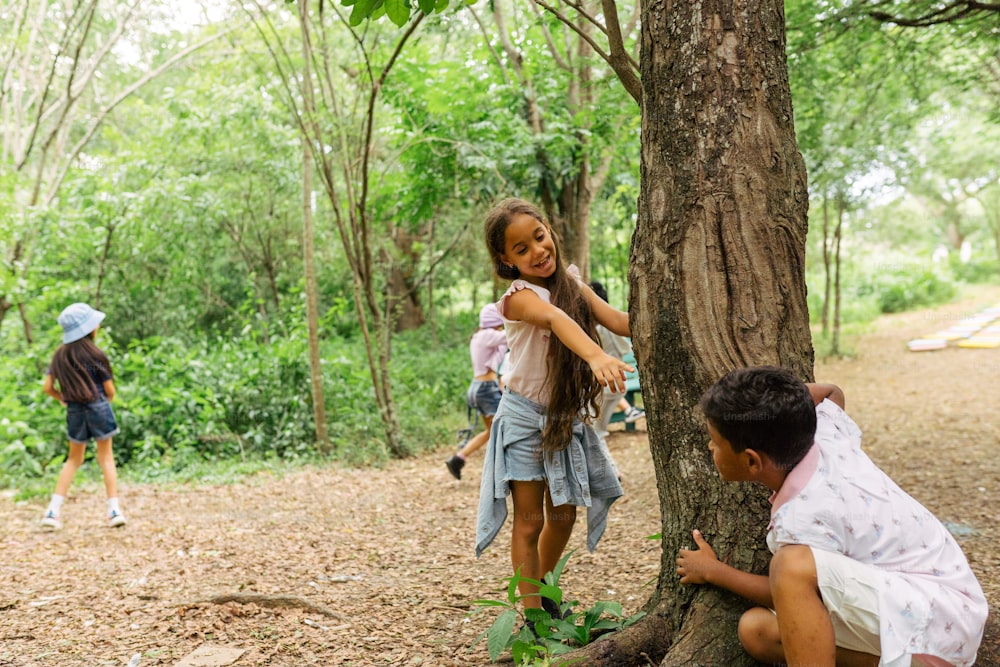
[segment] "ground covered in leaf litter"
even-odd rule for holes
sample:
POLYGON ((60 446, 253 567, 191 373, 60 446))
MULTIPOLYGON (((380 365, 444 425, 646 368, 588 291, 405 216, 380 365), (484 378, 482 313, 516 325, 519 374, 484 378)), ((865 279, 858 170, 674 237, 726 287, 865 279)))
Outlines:
MULTIPOLYGON (((478 460, 466 468, 462 482, 453 481, 442 464, 448 447, 437 453, 392 463, 382 470, 311 469, 284 476, 257 475, 231 486, 174 487, 122 484, 122 501, 131 523, 116 531, 103 526, 104 501, 99 488, 75 488, 64 512, 66 527, 54 535, 37 531, 43 500, 16 504, 8 493, 0 501, 0 667, 178 666, 193 652, 214 647, 236 649, 234 666, 487 665, 485 641, 474 642, 494 618, 491 612, 473 614, 473 599, 502 597, 508 571, 509 524, 479 561, 472 552, 479 475, 478 460)), ((872 457, 952 528, 977 571, 993 607, 1000 601, 1000 393, 1000 349, 907 352, 905 341, 943 328, 1000 300, 1000 289, 992 288, 956 304, 937 309, 882 318, 858 344, 855 358, 817 363, 816 377, 845 387, 849 409, 865 433, 865 447, 872 457)), ((586 552, 582 522, 569 547, 576 550, 562 581, 568 595, 586 607, 599 600, 617 600, 632 614, 644 604, 659 568, 658 543, 645 537, 659 531, 658 498, 642 420, 636 433, 612 432, 609 444, 623 474, 626 496, 612 510, 607 532, 595 555, 586 552)))

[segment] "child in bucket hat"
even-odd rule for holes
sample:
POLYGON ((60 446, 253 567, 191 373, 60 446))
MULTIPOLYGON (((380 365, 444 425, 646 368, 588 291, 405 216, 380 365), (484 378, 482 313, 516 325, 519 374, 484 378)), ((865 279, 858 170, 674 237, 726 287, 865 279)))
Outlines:
POLYGON ((60 513, 63 502, 77 470, 84 460, 87 444, 92 438, 97 444, 97 460, 103 475, 108 501, 108 525, 112 527, 125 526, 126 520, 120 509, 117 494, 117 473, 112 448, 112 438, 119 430, 110 402, 115 395, 112 369, 107 355, 93 343, 95 335, 106 315, 84 303, 74 303, 60 313, 58 321, 63 330, 62 344, 55 353, 44 379, 44 391, 66 407, 66 418, 69 443, 69 453, 60 473, 55 491, 41 523, 43 530, 56 530, 62 527, 60 513))

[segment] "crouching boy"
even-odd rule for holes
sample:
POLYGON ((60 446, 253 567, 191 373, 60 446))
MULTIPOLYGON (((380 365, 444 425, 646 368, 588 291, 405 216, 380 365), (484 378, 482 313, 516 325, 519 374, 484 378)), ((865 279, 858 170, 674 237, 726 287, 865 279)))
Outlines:
POLYGON ((773 491, 767 543, 773 555, 767 575, 752 575, 722 563, 700 533, 694 530, 696 549, 680 551, 676 564, 681 584, 713 584, 757 603, 740 618, 738 634, 743 647, 756 659, 771 664, 837 666, 974 665, 988 611, 986 599, 961 549, 941 522, 900 488, 861 451, 861 430, 844 411, 844 393, 833 384, 804 384, 789 371, 768 366, 733 370, 711 387, 701 399, 715 465, 724 481, 759 481, 773 491))

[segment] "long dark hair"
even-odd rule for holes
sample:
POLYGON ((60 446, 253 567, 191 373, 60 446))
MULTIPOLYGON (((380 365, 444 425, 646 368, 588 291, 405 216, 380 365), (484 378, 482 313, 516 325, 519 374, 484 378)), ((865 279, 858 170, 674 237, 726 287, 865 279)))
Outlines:
MULTIPOLYGON (((546 422, 542 432, 542 449, 548 454, 565 449, 572 438, 572 425, 585 409, 590 414, 597 414, 603 390, 587 363, 562 343, 556 335, 549 337, 547 381, 551 396, 546 411, 546 422)), ((504 264, 500 257, 505 253, 506 229, 515 216, 522 214, 529 215, 545 225, 552 238, 555 249, 555 272, 546 281, 546 287, 550 292, 550 301, 578 324, 594 341, 598 341, 595 317, 577 279, 568 272, 564 263, 559 239, 538 208, 524 200, 513 198, 498 202, 486 217, 484 228, 487 247, 497 276, 512 281, 520 276, 518 269, 504 264)))
POLYGON ((101 395, 88 369, 100 369, 110 377, 113 377, 111 366, 107 355, 97 347, 93 339, 94 331, 83 338, 60 346, 55 353, 50 364, 50 373, 59 385, 64 401, 83 403, 96 401, 101 395))

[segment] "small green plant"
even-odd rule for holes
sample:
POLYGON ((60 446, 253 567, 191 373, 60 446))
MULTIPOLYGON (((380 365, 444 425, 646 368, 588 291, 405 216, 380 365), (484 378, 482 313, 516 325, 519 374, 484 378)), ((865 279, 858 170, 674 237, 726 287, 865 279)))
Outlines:
POLYGON ((546 574, 541 581, 520 576, 520 569, 507 580, 507 600, 478 600, 474 602, 482 611, 488 608, 502 608, 503 610, 489 629, 477 638, 476 643, 485 635, 491 660, 495 662, 506 650, 510 650, 514 663, 520 665, 550 665, 552 657, 589 644, 603 634, 628 627, 644 616, 644 611, 624 619, 621 604, 602 600, 589 609, 574 612, 572 608, 580 603, 563 601, 563 592, 557 584, 572 551, 561 559, 554 570, 546 574), (556 617, 545 609, 527 608, 523 613, 518 610, 518 604, 529 595, 518 595, 518 586, 522 581, 538 586, 537 596, 550 600, 559 611, 556 617), (521 618, 521 626, 515 632, 515 623, 521 618))

